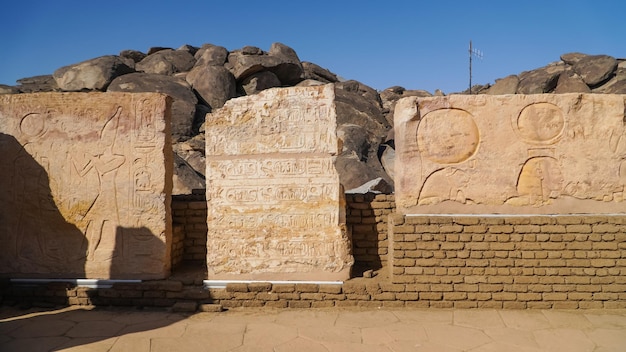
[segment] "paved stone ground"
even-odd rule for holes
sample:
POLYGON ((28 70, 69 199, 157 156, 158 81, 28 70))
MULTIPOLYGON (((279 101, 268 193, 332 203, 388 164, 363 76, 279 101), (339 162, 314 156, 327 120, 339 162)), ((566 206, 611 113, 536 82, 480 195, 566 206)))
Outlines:
POLYGON ((569 351, 591 351, 595 352, 626 351, 626 310, 523 310, 367 309, 289 309, 279 310, 259 309, 231 310, 226 312, 186 314, 154 310, 77 308, 73 307, 55 310, 32 310, 23 311, 10 307, 0 307, 0 351, 130 351, 134 352, 193 351, 387 351, 395 352, 410 351, 569 351))

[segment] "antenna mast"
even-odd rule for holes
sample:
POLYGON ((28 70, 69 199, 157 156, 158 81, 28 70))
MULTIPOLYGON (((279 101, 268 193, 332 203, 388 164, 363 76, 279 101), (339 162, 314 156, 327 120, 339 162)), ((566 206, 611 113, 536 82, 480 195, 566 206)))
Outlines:
POLYGON ((482 59, 483 55, 483 53, 479 50, 475 49, 474 50, 472 46, 472 42, 470 39, 469 44, 469 93, 471 96, 472 92, 472 56, 476 56, 477 58, 482 59))

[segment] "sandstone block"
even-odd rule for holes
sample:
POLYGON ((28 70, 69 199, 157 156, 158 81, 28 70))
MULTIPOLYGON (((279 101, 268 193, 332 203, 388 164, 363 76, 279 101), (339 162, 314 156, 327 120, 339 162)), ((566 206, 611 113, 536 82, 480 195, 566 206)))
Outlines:
POLYGON ((265 90, 254 96, 248 96, 228 101, 224 107, 207 116, 206 138, 208 225, 207 263, 209 279, 300 280, 343 280, 348 278, 353 262, 350 239, 345 223, 345 200, 334 161, 340 147, 336 131, 335 93, 332 85, 265 90))
MULTIPOLYGON (((424 98, 410 97, 399 100, 395 108, 396 166, 396 200, 398 212, 402 214, 453 213, 502 213, 521 214, 624 213, 626 161, 626 127, 623 122, 625 102, 625 95, 563 94, 554 95, 537 94, 500 96, 490 95, 458 95, 424 98)), ((554 224, 555 220, 548 217, 541 225, 554 224)))
POLYGON ((41 93, 0 96, 0 198, 0 243, 0 274, 23 277, 54 277, 160 279, 169 276, 172 233, 170 202, 172 171, 172 157, 169 124, 170 99, 163 95, 142 93, 41 93))

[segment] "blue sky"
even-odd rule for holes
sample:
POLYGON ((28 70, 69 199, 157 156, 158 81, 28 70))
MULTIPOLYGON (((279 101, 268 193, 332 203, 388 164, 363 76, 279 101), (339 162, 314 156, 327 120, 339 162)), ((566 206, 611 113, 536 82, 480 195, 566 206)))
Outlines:
POLYGON ((462 91, 468 88, 468 41, 485 54, 483 59, 474 61, 472 83, 477 84, 493 83, 495 79, 537 68, 558 60, 561 54, 569 52, 609 55, 626 59, 626 4, 623 0, 515 1, 404 1, 328 0, 306 1, 250 1, 246 0, 232 1, 118 1, 49 1, 12 0, 3 4, 0 13, 0 84, 14 85, 16 79, 55 72, 56 68, 104 55, 118 54, 124 48, 146 52, 151 46, 178 47, 184 44, 199 46, 205 43, 220 45, 232 50, 251 44, 267 51, 272 42, 281 42, 293 48, 302 60, 316 63, 347 79, 355 79, 379 90, 396 85, 409 89, 442 90, 447 93, 462 91))

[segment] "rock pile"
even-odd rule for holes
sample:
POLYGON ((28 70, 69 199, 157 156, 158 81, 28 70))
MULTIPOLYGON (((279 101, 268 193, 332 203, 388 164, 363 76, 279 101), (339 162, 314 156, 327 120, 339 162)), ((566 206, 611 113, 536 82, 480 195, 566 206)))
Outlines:
MULTIPOLYGON (((381 164, 393 165, 393 114, 395 103, 401 98, 412 96, 428 97, 434 95, 424 90, 409 90, 395 85, 380 92, 357 81, 341 81, 336 74, 313 63, 301 61, 293 49, 281 43, 273 43, 268 52, 252 46, 230 51, 223 47, 207 44, 200 47, 184 45, 177 49, 157 47, 151 48, 145 53, 134 50, 125 50, 116 55, 103 56, 57 69, 53 74, 20 79, 17 86, 0 85, 0 94, 63 91, 160 92, 173 96, 172 117, 173 149, 175 153, 174 194, 189 193, 195 188, 204 188, 205 159, 204 122, 206 114, 223 106, 226 101, 239 96, 252 95, 269 88, 329 84, 335 85, 338 133, 343 142, 343 150, 336 160, 341 182, 346 190, 355 189, 371 180, 380 179, 392 185, 391 165, 387 173, 381 164)), ((494 84, 472 86, 472 93, 484 94, 611 93, 626 94, 626 60, 603 55, 587 55, 579 53, 569 53, 561 56, 561 60, 541 68, 496 80, 494 84)), ((436 95, 444 94, 437 90, 436 95)))

